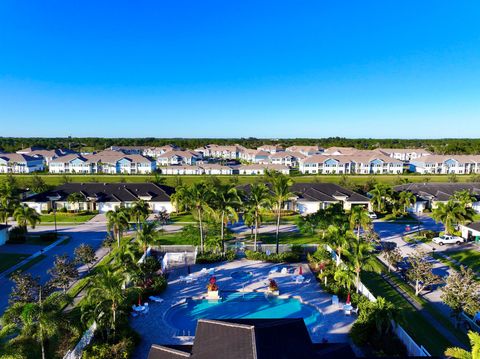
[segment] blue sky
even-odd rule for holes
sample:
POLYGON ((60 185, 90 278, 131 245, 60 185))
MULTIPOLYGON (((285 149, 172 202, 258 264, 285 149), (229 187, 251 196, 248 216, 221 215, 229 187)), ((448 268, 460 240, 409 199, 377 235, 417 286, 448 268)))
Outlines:
POLYGON ((0 136, 213 137, 393 137, 480 137, 480 2, 476 1, 282 1, 120 1, 31 1, 1 0, 0 5, 0 136))

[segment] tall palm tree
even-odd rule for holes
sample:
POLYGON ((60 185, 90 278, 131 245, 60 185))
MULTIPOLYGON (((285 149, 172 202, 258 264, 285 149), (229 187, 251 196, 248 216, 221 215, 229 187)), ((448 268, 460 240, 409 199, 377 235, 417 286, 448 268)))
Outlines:
POLYGON ((129 242, 118 249, 114 254, 114 263, 116 268, 119 268, 126 273, 132 264, 136 264, 137 259, 136 252, 136 248, 133 243, 129 242))
POLYGON ((336 254, 336 265, 339 266, 341 259, 342 254, 348 254, 349 240, 348 236, 348 232, 341 231, 338 227, 332 225, 327 228, 326 240, 329 245, 335 250, 336 254))
POLYGON ((158 238, 158 231, 157 233, 158 223, 156 222, 143 222, 137 231, 136 236, 136 240, 142 248, 143 252, 145 254, 149 246, 155 242, 158 238))
POLYGON ((120 208, 116 208, 118 209, 108 211, 106 214, 107 220, 107 230, 113 232, 113 238, 117 238, 117 246, 120 247, 120 243, 123 232, 127 229, 129 224, 127 215, 124 209, 120 208))
POLYGON ((80 202, 85 201, 86 198, 85 197, 82 193, 78 192, 74 192, 74 193, 69 194, 67 198, 67 202, 73 204, 77 203, 77 208, 75 209, 76 213, 78 210, 78 206, 80 202))
POLYGON ((185 185, 181 184, 175 188, 175 193, 172 194, 170 198, 171 202, 177 213, 179 212, 186 211, 190 210, 189 187, 185 185))
POLYGON ((468 335, 471 346, 471 351, 469 352, 461 348, 455 347, 447 349, 444 354, 447 358, 448 357, 459 359, 480 359, 480 334, 469 330, 468 335))
POLYGON ((82 316, 89 318, 94 318, 99 323, 98 319, 101 318, 101 322, 107 330, 111 329, 115 332, 119 316, 122 312, 121 307, 126 298, 126 294, 122 288, 125 278, 123 273, 112 269, 108 267, 102 266, 91 280, 91 285, 88 287, 86 300, 88 304, 83 308, 84 312, 82 316))
POLYGON ((254 249, 256 252, 257 248, 258 230, 261 224, 262 219, 262 215, 264 211, 271 208, 271 200, 270 191, 266 185, 262 183, 256 183, 251 185, 251 189, 246 202, 246 212, 251 213, 254 225, 254 249))
POLYGON ((371 201, 374 207, 377 211, 381 212, 385 209, 385 205, 386 201, 390 198, 392 194, 392 190, 390 186, 385 184, 376 184, 374 188, 370 191, 371 199, 371 201))
POLYGON ((16 208, 19 204, 18 196, 16 194, 16 187, 15 183, 11 183, 11 181, 7 180, 0 184, 0 217, 1 221, 8 225, 8 220, 10 216, 12 216, 16 208))
POLYGON ((225 252, 224 237, 224 231, 226 223, 229 219, 233 221, 238 221, 238 213, 237 211, 242 202, 237 190, 232 182, 227 184, 217 184, 211 187, 211 205, 212 211, 219 221, 221 226, 220 231, 221 243, 222 251, 225 252))
POLYGON ((407 213, 408 208, 416 203, 416 197, 412 192, 408 191, 401 191, 398 196, 398 200, 401 206, 402 206, 402 210, 403 214, 407 213))
POLYGON ((58 293, 48 296, 42 294, 42 289, 39 290, 39 297, 37 301, 29 303, 16 302, 10 310, 17 311, 21 314, 18 317, 22 335, 27 337, 31 337, 38 342, 41 348, 41 353, 42 359, 46 359, 45 345, 46 341, 60 332, 62 322, 63 322, 62 304, 65 300, 65 296, 58 293))
POLYGON ((359 242, 360 238, 360 233, 361 229, 365 229, 371 224, 371 220, 368 214, 368 212, 364 207, 358 206, 354 206, 351 208, 350 217, 349 215, 350 229, 352 230, 356 229, 357 231, 357 239, 359 242))
POLYGON ((23 204, 23 205, 17 207, 14 212, 13 215, 18 224, 18 226, 22 228, 26 231, 28 224, 33 228, 35 228, 36 224, 40 223, 41 219, 39 214, 33 209, 28 206, 23 204))
POLYGON ((146 201, 142 200, 139 200, 134 203, 134 205, 130 208, 129 212, 131 217, 135 222, 137 226, 137 230, 143 224, 141 223, 145 221, 148 217, 150 209, 149 210, 149 205, 146 201))
POLYGON ((209 201, 211 196, 211 192, 209 187, 203 182, 198 182, 192 184, 188 189, 188 198, 187 202, 191 208, 195 211, 197 215, 199 223, 200 241, 201 252, 204 252, 204 239, 203 220, 203 216, 205 212, 210 210, 209 201))
POLYGON ((372 316, 373 316, 372 320, 375 325, 378 337, 381 337, 389 332, 392 326, 392 321, 398 320, 399 314, 398 308, 395 307, 392 303, 388 301, 384 298, 379 296, 376 302, 372 303, 373 307, 372 316))
POLYGON ((290 186, 293 184, 293 180, 289 177, 280 173, 276 172, 267 173, 267 178, 271 184, 272 196, 272 201, 275 205, 275 209, 277 213, 276 228, 276 253, 279 254, 279 233, 281 213, 284 203, 294 195, 290 190, 290 186))
POLYGON ((460 202, 462 205, 467 206, 471 206, 474 202, 478 201, 477 200, 472 194, 469 190, 462 190, 454 193, 453 198, 454 200, 460 202))
POLYGON ((359 292, 360 279, 360 275, 362 270, 372 270, 376 268, 375 264, 375 260, 372 251, 373 247, 369 243, 362 241, 357 241, 350 242, 350 246, 348 258, 350 263, 352 264, 356 275, 356 292, 359 292))
POLYGON ((437 207, 432 211, 432 216, 437 222, 441 222, 444 224, 446 233, 448 234, 452 234, 456 225, 459 224, 463 224, 468 221, 472 221, 475 213, 472 208, 466 207, 461 203, 450 199, 447 203, 438 203, 437 207))

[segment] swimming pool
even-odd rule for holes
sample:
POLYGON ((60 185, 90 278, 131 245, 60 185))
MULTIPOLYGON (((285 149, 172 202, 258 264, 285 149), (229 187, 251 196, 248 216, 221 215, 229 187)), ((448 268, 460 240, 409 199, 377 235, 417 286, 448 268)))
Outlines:
POLYGON ((219 302, 213 302, 206 300, 197 300, 189 299, 184 303, 174 306, 167 310, 164 316, 164 320, 170 327, 175 329, 178 335, 194 335, 198 319, 237 319, 244 318, 248 319, 263 318, 303 318, 309 331, 313 333, 313 328, 319 325, 322 320, 322 314, 314 307, 310 305, 302 303, 297 299, 293 298, 284 298, 270 297, 266 298, 263 293, 240 293, 236 292, 226 295, 222 291, 221 296, 224 298, 219 302))

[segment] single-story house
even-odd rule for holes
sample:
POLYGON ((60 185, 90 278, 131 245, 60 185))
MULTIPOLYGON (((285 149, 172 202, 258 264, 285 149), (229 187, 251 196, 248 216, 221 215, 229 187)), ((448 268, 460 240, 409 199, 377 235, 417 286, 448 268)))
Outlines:
POLYGON ((480 222, 475 222, 465 225, 460 225, 462 236, 464 238, 467 240, 477 240, 477 238, 480 242, 480 222))
POLYGON ((479 241, 480 239, 480 222, 475 222, 465 225, 460 225, 461 233, 462 233, 462 237, 468 240, 474 240, 478 238, 479 241))
POLYGON ((349 344, 325 343, 317 344, 312 342, 308 331, 302 318, 277 318, 273 319, 224 319, 220 320, 198 319, 195 338, 193 345, 152 345, 147 359, 182 359, 186 358, 197 359, 227 358, 232 359, 309 359, 356 358, 349 344))
POLYGON ((292 209, 297 211, 301 214, 315 213, 320 209, 326 209, 330 204, 342 203, 344 209, 348 211, 354 206, 362 206, 372 211, 372 206, 369 198, 351 190, 342 187, 336 184, 330 183, 296 183, 291 187, 291 191, 295 194, 297 198, 292 199, 292 209))
POLYGON ((82 210, 99 211, 99 213, 105 213, 116 208, 123 207, 130 207, 139 200, 143 200, 148 203, 152 212, 166 211, 170 213, 174 210, 173 206, 170 201, 170 197, 174 192, 174 188, 168 186, 151 183, 67 183, 52 190, 32 196, 22 202, 40 213, 51 210, 55 204, 57 210, 63 208, 70 210, 82 210), (73 193, 79 193, 83 196, 83 200, 78 203, 68 203, 68 196, 73 193))
POLYGON ((4 244, 8 241, 9 235, 9 228, 10 226, 2 224, 0 224, 0 246, 4 244))
POLYGON ((472 205, 473 208, 476 212, 480 212, 480 183, 411 183, 397 186, 393 189, 398 192, 407 191, 412 192, 417 198, 417 202, 408 210, 415 213, 421 213, 426 209, 435 209, 438 203, 445 203, 457 192, 465 190, 469 191, 476 200, 472 205))

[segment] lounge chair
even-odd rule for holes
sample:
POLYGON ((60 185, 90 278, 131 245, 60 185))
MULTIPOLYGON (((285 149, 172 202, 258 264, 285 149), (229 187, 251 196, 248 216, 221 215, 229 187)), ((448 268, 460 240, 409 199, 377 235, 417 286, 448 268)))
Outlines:
POLYGON ((283 267, 281 270, 281 274, 288 274, 288 268, 287 267, 283 267))
POLYGON ((211 275, 214 275, 215 273, 215 268, 210 268, 208 272, 210 276, 211 275))
POLYGON ((302 284, 304 281, 304 277, 300 275, 295 278, 295 283, 298 284, 302 284))
POLYGON ((145 308, 141 313, 142 314, 148 314, 149 312, 149 308, 147 305, 145 308))
POLYGON ((337 295, 333 295, 332 298, 332 305, 337 305, 338 307, 339 303, 339 299, 337 295))
POLYGON ((164 301, 162 298, 154 296, 150 296, 149 299, 153 301, 153 302, 160 303, 164 301))
POLYGON ((311 278, 308 279, 303 282, 307 284, 311 282, 311 278))
POLYGON ((269 272, 269 274, 273 274, 278 272, 278 267, 276 267, 272 268, 269 272))

